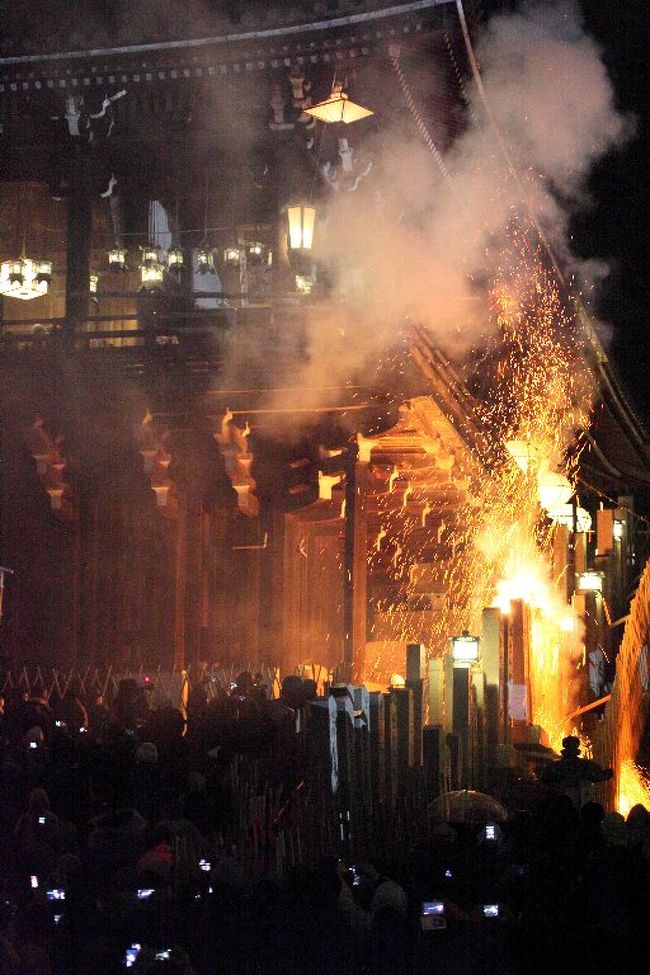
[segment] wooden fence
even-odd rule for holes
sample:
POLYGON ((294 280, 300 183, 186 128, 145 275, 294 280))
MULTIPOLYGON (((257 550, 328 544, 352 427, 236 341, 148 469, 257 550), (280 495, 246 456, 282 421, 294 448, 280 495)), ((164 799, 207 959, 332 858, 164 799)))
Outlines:
POLYGON ((245 670, 260 675, 271 697, 279 696, 281 678, 278 668, 255 665, 243 665, 215 668, 207 666, 190 667, 186 670, 164 670, 160 668, 147 669, 143 667, 130 669, 102 668, 94 666, 81 667, 49 668, 25 665, 12 665, 0 674, 0 694, 5 696, 13 689, 19 689, 31 696, 42 696, 49 699, 52 695, 62 695, 71 687, 86 700, 99 693, 110 705, 121 680, 131 678, 140 683, 152 683, 156 706, 168 702, 182 709, 186 692, 204 678, 210 679, 208 686, 214 694, 222 690, 228 692, 234 683, 238 674, 245 670))

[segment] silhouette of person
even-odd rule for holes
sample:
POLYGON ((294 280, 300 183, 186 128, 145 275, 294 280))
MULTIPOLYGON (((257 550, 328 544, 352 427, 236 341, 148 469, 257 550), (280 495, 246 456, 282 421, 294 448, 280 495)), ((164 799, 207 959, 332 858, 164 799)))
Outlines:
POLYGON ((611 779, 613 775, 612 769, 605 769, 595 761, 581 757, 579 739, 575 736, 567 736, 562 741, 562 748, 560 758, 546 767, 542 776, 542 781, 556 790, 568 796, 577 809, 581 809, 584 804, 593 800, 593 784, 611 779))

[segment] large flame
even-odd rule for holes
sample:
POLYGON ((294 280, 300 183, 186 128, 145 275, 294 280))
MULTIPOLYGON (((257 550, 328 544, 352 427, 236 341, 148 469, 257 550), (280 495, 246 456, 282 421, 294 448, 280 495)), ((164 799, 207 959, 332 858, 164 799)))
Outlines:
POLYGON ((529 606, 531 619, 529 672, 531 721, 542 728, 552 747, 559 751, 562 737, 571 731, 569 716, 576 705, 580 682, 575 680, 584 658, 581 623, 567 599, 563 578, 553 578, 553 527, 539 508, 539 478, 553 472, 561 479, 575 480, 576 451, 569 459, 568 447, 575 442, 576 432, 588 426, 591 406, 591 386, 573 331, 556 286, 537 260, 527 255, 504 273, 504 280, 492 291, 493 305, 504 346, 495 373, 497 382, 482 419, 494 433, 495 450, 485 458, 493 476, 483 489, 481 522, 476 526, 475 547, 483 554, 486 578, 491 580, 492 591, 479 593, 485 605, 492 604, 507 613, 512 599, 522 600, 529 606))
MULTIPOLYGON (((428 519, 410 515, 407 506, 398 511, 388 498, 373 559, 392 553, 390 573, 401 591, 416 592, 417 573, 412 572, 413 563, 427 563, 411 540, 423 538, 421 549, 432 546, 449 554, 433 567, 438 574, 432 628, 425 641, 436 655, 446 652, 449 636, 467 629, 479 633, 483 608, 496 604, 506 613, 512 599, 523 599, 532 611, 531 677, 532 721, 543 726, 552 744, 559 747, 562 735, 570 731, 567 717, 576 707, 574 673, 582 660, 581 627, 561 590, 563 579, 553 579, 553 527, 540 510, 538 492, 540 475, 552 472, 575 481, 576 454, 567 461, 567 451, 579 429, 588 427, 592 392, 572 319, 567 315, 554 282, 524 242, 518 260, 509 259, 492 294, 492 306, 501 341, 493 356, 494 366, 489 396, 483 398, 479 423, 485 435, 477 457, 486 475, 471 490, 470 503, 453 515, 448 509, 438 518, 429 506, 431 535, 421 532, 428 519), (527 455, 525 465, 504 446, 514 441, 527 455)), ((404 600, 377 606, 390 620, 396 642, 413 640, 411 605, 404 600)), ((374 672, 390 674, 398 660, 375 661, 374 672)))
POLYGON ((650 783, 647 776, 634 762, 631 758, 626 758, 620 763, 618 774, 616 803, 617 811, 626 816, 635 805, 640 804, 650 811, 650 783))

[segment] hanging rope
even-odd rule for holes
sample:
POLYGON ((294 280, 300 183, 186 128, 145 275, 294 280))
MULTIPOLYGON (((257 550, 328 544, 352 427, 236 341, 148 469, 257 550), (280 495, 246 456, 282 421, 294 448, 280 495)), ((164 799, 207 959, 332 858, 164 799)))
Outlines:
POLYGON ((469 110, 470 116, 475 123, 477 119, 477 115, 469 98, 461 70, 454 52, 449 33, 445 31, 444 35, 444 41, 447 52, 460 93, 463 101, 469 110))
POLYGON ((389 49, 389 58, 398 80, 405 101, 421 135, 430 152, 436 161, 440 170, 447 181, 452 184, 451 177, 442 156, 429 132, 413 97, 412 93, 401 66, 401 50, 398 45, 390 44, 389 49))

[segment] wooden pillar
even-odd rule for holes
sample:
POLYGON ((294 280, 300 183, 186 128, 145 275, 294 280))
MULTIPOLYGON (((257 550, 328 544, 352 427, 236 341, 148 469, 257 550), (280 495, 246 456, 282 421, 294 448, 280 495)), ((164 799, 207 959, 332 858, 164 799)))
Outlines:
POLYGON ((462 752, 461 765, 461 788, 471 788, 473 784, 473 774, 471 748, 471 723, 472 719, 470 670, 466 667, 454 666, 453 671, 453 711, 452 724, 453 732, 458 738, 461 743, 462 752))
POLYGON ((510 622, 509 659, 509 714, 513 728, 523 729, 531 720, 532 710, 529 655, 530 651, 530 612, 526 603, 518 599, 511 602, 510 622))
POLYGON ((223 604, 224 576, 230 572, 229 533, 224 519, 222 523, 223 531, 216 530, 211 533, 210 546, 221 555, 221 565, 210 570, 204 545, 206 515, 218 520, 219 509, 232 510, 237 504, 236 494, 225 470, 225 463, 213 436, 198 423, 190 428, 172 432, 169 445, 172 457, 168 475, 177 484, 178 504, 174 608, 174 666, 180 670, 192 663, 198 663, 202 654, 202 631, 206 620, 210 620, 212 629, 216 628, 215 609, 223 604))
POLYGON ((347 675, 355 682, 362 682, 364 673, 367 624, 367 519, 366 514, 367 462, 358 460, 358 447, 356 443, 349 445, 346 471, 345 496, 345 529, 343 574, 344 668, 347 675))
POLYGON ((481 660, 485 677, 485 723, 487 743, 487 767, 495 767, 498 747, 506 741, 507 710, 506 695, 506 682, 504 672, 504 656, 502 614, 497 607, 484 608, 482 615, 481 660))
POLYGON ((89 161, 80 151, 72 159, 69 178, 69 194, 67 200, 67 244, 66 267, 66 312, 64 330, 64 337, 68 346, 73 344, 75 333, 80 325, 86 320, 88 313, 90 262, 92 239, 92 209, 91 176, 89 169, 89 161))
POLYGON ((179 493, 177 508, 175 578, 174 607, 174 637, 173 641, 174 651, 173 665, 175 670, 182 670, 186 665, 186 648, 185 643, 186 621, 187 556, 187 524, 188 514, 187 510, 188 502, 184 493, 179 493))
POLYGON ((426 659, 425 648, 423 644, 408 644, 406 652, 406 686, 411 689, 413 698, 414 747, 414 766, 421 766, 423 762, 423 734, 425 703, 425 687, 426 659))

